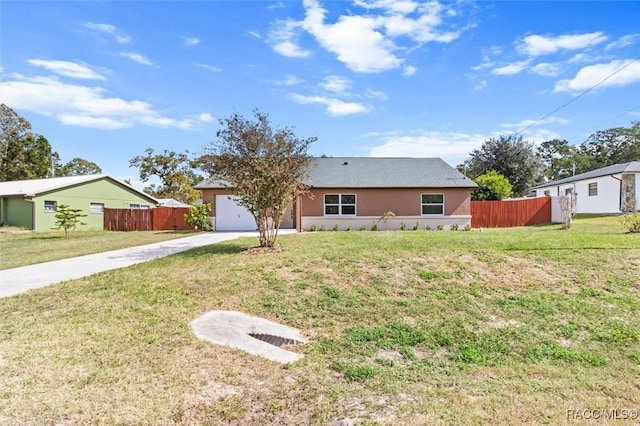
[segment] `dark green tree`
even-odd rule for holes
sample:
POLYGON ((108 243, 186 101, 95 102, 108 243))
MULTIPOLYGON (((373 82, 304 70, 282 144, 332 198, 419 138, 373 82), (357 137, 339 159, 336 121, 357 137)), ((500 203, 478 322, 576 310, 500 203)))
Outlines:
POLYGON ((297 196, 307 192, 303 182, 310 159, 307 153, 308 146, 318 139, 314 137, 305 139, 298 138, 291 128, 276 128, 272 126, 268 115, 256 109, 252 120, 236 114, 219 121, 222 129, 217 132, 217 139, 210 148, 213 162, 211 166, 215 178, 220 179, 239 199, 239 204, 247 208, 255 219, 260 235, 259 239, 261 247, 272 247, 275 243, 285 210, 297 196))
POLYGON ((188 204, 193 204, 200 196, 200 192, 193 188, 198 182, 202 181, 202 177, 196 174, 192 167, 192 160, 190 160, 188 152, 182 153, 166 150, 161 154, 155 154, 153 148, 148 148, 144 151, 146 155, 137 156, 129 161, 130 167, 138 167, 140 179, 144 182, 148 182, 151 177, 155 176, 161 181, 160 185, 152 184, 144 188, 144 191, 157 198, 172 198, 188 204))
POLYGON ((578 153, 588 159, 588 164, 578 170, 579 174, 580 173, 616 164, 640 160, 640 122, 635 122, 629 127, 617 127, 595 132, 584 142, 578 147, 578 153))
POLYGON ((496 200, 501 200, 510 197, 513 193, 512 186, 507 178, 494 170, 492 170, 475 178, 474 180, 479 186, 471 190, 471 198, 473 201, 496 200))
POLYGON ((535 150, 532 142, 524 141, 522 136, 513 135, 502 135, 496 138, 491 138, 485 141, 480 148, 474 150, 470 153, 470 157, 467 161, 468 166, 468 174, 472 179, 493 170, 507 178, 512 185, 515 196, 523 196, 540 179, 543 165, 535 150))
POLYGON ((0 181, 5 181, 44 178, 50 177, 53 170, 59 165, 59 155, 53 151, 49 142, 44 136, 31 133, 31 125, 28 121, 21 117, 12 109, 4 104, 0 104, 0 181))
POLYGON ((101 174, 102 170, 96 163, 80 158, 74 158, 63 166, 56 170, 56 176, 80 176, 97 174, 101 174))

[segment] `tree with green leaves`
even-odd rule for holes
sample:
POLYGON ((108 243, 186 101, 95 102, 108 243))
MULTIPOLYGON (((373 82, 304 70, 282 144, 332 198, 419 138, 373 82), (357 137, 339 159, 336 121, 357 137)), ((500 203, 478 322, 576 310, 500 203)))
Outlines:
POLYGON ((66 235, 68 235, 69 231, 76 229, 77 225, 86 225, 86 223, 81 222, 80 219, 82 217, 86 217, 88 214, 83 214, 81 209, 72 209, 69 205, 63 204, 57 205, 55 218, 56 218, 55 229, 63 229, 66 235))
POLYGON ((222 181, 239 200, 238 204, 247 208, 254 218, 258 227, 260 247, 272 247, 275 243, 285 210, 300 195, 306 193, 307 189, 302 182, 306 175, 310 159, 307 153, 307 148, 318 139, 314 137, 304 139, 298 138, 290 127, 277 128, 272 125, 267 114, 255 109, 253 119, 249 119, 237 114, 220 120, 221 129, 217 133, 217 140, 213 142, 209 153, 213 162, 211 166, 214 177, 222 181))
POLYGON ((528 189, 535 185, 540 178, 543 165, 535 151, 533 143, 525 140, 521 136, 513 135, 502 135, 496 138, 491 138, 485 141, 480 148, 472 150, 470 157, 467 161, 468 166, 468 174, 472 179, 493 170, 506 177, 512 185, 515 196, 521 196, 527 193, 528 189))
POLYGON ((580 154, 588 159, 588 163, 585 167, 578 169, 578 173, 589 171, 615 164, 637 161, 640 159, 640 122, 635 122, 629 127, 617 127, 595 132, 584 142, 580 145, 578 150, 580 154))
POLYGON ((43 136, 31 132, 31 124, 25 119, 21 117, 12 109, 4 104, 0 104, 0 181, 9 181, 52 177, 53 170, 59 165, 59 155, 53 151, 49 141, 43 136))
POLYGON ((471 198, 473 201, 500 200, 510 197, 513 193, 512 186, 507 178, 494 170, 492 170, 475 178, 474 181, 478 184, 478 188, 473 188, 471 192, 471 198))
POLYGON ((153 148, 147 148, 144 155, 137 156, 129 161, 130 167, 138 167, 140 179, 144 182, 148 182, 151 177, 155 176, 161 181, 160 185, 152 184, 144 188, 145 192, 157 198, 172 198, 188 204, 193 204, 200 196, 200 192, 194 189, 195 185, 202 181, 202 177, 196 174, 192 168, 188 152, 180 153, 173 151, 164 150, 163 154, 155 154, 153 148))
POLYGON ((63 166, 56 170, 56 176, 80 176, 97 174, 101 174, 102 170, 96 163, 80 158, 74 158, 63 166))

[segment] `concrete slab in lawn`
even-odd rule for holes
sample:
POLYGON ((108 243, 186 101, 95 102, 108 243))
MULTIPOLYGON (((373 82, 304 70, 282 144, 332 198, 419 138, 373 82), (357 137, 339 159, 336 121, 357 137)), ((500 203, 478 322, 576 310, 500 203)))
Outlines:
POLYGON ((242 350, 251 354, 260 356, 270 360, 286 364, 301 359, 303 355, 283 349, 279 346, 290 344, 301 344, 306 342, 298 330, 261 318, 234 311, 211 311, 192 321, 191 326, 197 337, 218 344, 242 350))
MULTIPOLYGON (((108 270, 121 268, 195 248, 243 237, 258 237, 258 232, 210 232, 188 237, 171 240, 145 245, 83 256, 0 271, 0 298, 10 296, 60 282, 79 278, 108 270)), ((282 235, 297 232, 294 230, 280 230, 279 234, 282 235)))

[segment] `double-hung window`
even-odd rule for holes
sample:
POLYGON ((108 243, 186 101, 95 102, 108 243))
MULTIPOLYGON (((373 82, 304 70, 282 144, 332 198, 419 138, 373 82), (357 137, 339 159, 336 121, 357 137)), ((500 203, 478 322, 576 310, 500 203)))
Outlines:
POLYGON ((47 212, 56 212, 57 208, 57 202, 55 201, 46 201, 45 199, 44 204, 44 211, 47 212))
POLYGON ((422 215, 437 215, 444 216, 444 194, 421 194, 421 211, 422 215))
POLYGON ((104 212, 104 203, 90 203, 90 213, 95 214, 105 213, 104 212))
POLYGON ((324 215, 339 215, 356 216, 356 194, 324 194, 324 215))
POLYGON ((593 182, 588 184, 588 196, 597 196, 598 194, 598 186, 597 182, 593 182))

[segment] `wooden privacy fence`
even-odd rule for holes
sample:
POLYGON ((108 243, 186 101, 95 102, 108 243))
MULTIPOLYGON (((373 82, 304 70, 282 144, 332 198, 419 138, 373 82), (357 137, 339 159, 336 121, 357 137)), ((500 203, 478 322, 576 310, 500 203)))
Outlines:
POLYGON ((184 216, 189 212, 190 208, 171 208, 162 207, 151 209, 116 209, 104 208, 104 230, 113 231, 140 231, 163 230, 192 230, 195 228, 185 223, 184 216))
POLYGON ((537 197, 524 199, 496 201, 471 201, 471 226, 475 228, 484 227, 488 228, 521 226, 550 223, 552 210, 550 197, 537 197))

